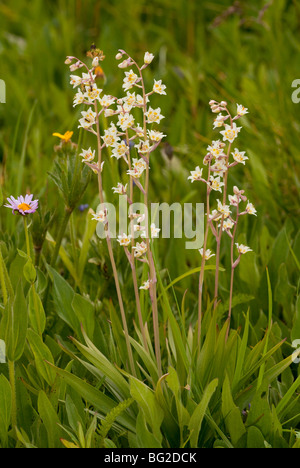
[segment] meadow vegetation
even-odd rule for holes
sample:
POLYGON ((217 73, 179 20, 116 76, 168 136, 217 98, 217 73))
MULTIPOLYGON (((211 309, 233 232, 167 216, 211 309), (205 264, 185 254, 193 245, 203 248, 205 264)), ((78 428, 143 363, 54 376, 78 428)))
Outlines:
MULTIPOLYGON (((259 1, 134 1, 58 0, 49 2, 14 0, 0 3, 0 79, 6 83, 6 104, 0 104, 0 294, 0 447, 161 448, 300 448, 299 357, 300 324, 299 107, 292 99, 292 82, 300 77, 299 5, 293 0, 259 1), (108 231, 107 212, 96 209, 101 201, 118 204, 120 193, 129 199, 149 203, 206 203, 209 194, 222 216, 216 235, 222 231, 229 194, 238 197, 230 206, 233 213, 243 196, 247 196, 246 211, 255 216, 241 216, 233 239, 224 231, 220 245, 213 229, 208 231, 203 253, 185 248, 185 238, 161 238, 158 231, 146 225, 155 239, 138 239, 139 246, 130 237, 100 239, 96 220, 108 231), (211 144, 224 137, 230 156, 238 147, 247 157, 246 164, 235 163, 226 176, 226 200, 216 191, 206 192, 212 161, 205 159, 211 144), (134 114, 140 129, 123 122, 122 136, 111 130, 110 117, 116 125, 119 116, 109 116, 100 100, 104 95, 124 97, 128 91, 142 94, 134 114), (225 123, 242 127, 237 142, 227 140, 214 121, 219 113, 229 116, 225 123), (90 94, 90 104, 74 105, 74 95, 80 91, 104 90, 100 96, 90 94), (146 115, 148 91, 152 109, 160 109, 163 116, 158 126, 148 126, 153 116, 146 115), (125 142, 120 158, 114 145, 102 145, 104 134, 125 142), (69 74, 82 76, 81 61, 88 65, 89 73, 77 88, 69 74), (209 248, 215 256, 203 261, 209 248), (138 78, 124 75, 132 69, 138 78), (143 147, 149 136, 151 149, 143 147), (5 207, 9 196, 12 210, 5 207), (150 130, 161 132, 162 139, 150 130), (101 105, 104 111, 96 118, 101 105)), ((113 100, 111 109, 130 104, 113 100)))

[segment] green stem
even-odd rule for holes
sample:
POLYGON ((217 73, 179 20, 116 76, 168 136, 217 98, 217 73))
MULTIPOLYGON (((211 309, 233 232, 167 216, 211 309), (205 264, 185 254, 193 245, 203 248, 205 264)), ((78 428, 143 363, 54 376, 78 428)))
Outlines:
MULTIPOLYGON (((115 261, 110 237, 109 232, 108 224, 105 225, 106 238, 107 246, 111 264, 113 271, 114 280, 120 308, 121 315, 124 331, 125 339, 129 362, 129 365, 132 373, 136 378, 136 372, 134 362, 133 354, 131 346, 128 328, 122 295, 117 269, 115 261)), ((101 137, 100 128, 99 117, 96 121, 97 133, 97 139, 98 161, 98 187, 100 203, 104 206, 104 195, 103 190, 101 169, 102 161, 101 137)), ((97 101, 95 101, 95 111, 98 116, 98 110, 97 101)))
MULTIPOLYGON (((147 256, 148 258, 150 273, 150 289, 149 291, 152 305, 153 327, 155 350, 157 364, 159 377, 163 376, 162 375, 161 352, 159 330, 159 321, 157 299, 157 291, 156 286, 157 280, 155 266, 151 249, 149 237, 149 220, 147 215, 146 233, 147 256)), ((147 141, 147 124, 146 119, 147 105, 147 101, 144 81, 141 68, 133 61, 138 69, 141 81, 141 85, 143 94, 143 120, 144 140, 147 141)), ((149 172, 150 152, 147 156, 146 177, 145 184, 144 203, 147 210, 147 214, 149 213, 149 202, 148 198, 149 188, 149 172)), ((151 229, 150 234, 151 236, 151 229)))
POLYGON ((78 260, 76 250, 76 243, 75 238, 76 240, 75 230, 74 217, 74 213, 72 213, 72 215, 70 217, 70 234, 72 250, 73 256, 74 264, 77 270, 78 264, 78 260))
POLYGON ((23 219, 24 223, 24 227, 26 242, 26 248, 28 257, 31 257, 30 241, 29 238, 28 228, 26 216, 24 216, 23 219))
MULTIPOLYGON (((198 303, 198 336, 197 334, 198 342, 199 347, 201 343, 201 338, 202 316, 202 306, 203 286, 204 278, 205 258, 205 254, 207 249, 207 245, 209 230, 210 203, 210 189, 208 184, 207 187, 207 215, 206 228, 204 237, 203 252, 201 264, 201 268, 199 276, 199 280, 198 303)), ((207 182, 208 181, 209 183, 211 171, 211 160, 209 163, 207 182)))
POLYGON ((15 367, 14 362, 9 360, 8 362, 9 376, 10 383, 11 387, 12 399, 11 415, 11 419, 13 430, 17 425, 17 412, 16 393, 15 372, 15 367))
MULTIPOLYGON (((145 326, 144 326, 140 300, 139 294, 139 290, 137 280, 137 276, 135 262, 133 246, 134 248, 134 227, 132 222, 131 224, 131 229, 132 243, 131 245, 132 249, 130 265, 131 266, 133 281, 138 317, 143 341, 143 345, 148 353, 148 346, 145 331, 145 326)), ((130 176, 130 200, 133 201, 133 180, 130 176)), ((128 165, 130 171, 132 168, 130 156, 130 148, 128 154, 128 165)), ((126 131, 126 138, 128 147, 129 149, 128 131, 126 131)), ((130 204, 129 211, 130 215, 132 215, 132 208, 130 204)))
POLYGON ((14 296, 14 292, 9 276, 6 266, 3 260, 2 253, 1 251, 2 262, 3 262, 2 264, 6 286, 9 297, 13 298, 14 296))
POLYGON ((2 254, 1 247, 0 248, 0 280, 3 297, 3 302, 5 306, 8 300, 8 294, 5 279, 5 275, 4 271, 5 265, 4 267, 4 262, 2 254))

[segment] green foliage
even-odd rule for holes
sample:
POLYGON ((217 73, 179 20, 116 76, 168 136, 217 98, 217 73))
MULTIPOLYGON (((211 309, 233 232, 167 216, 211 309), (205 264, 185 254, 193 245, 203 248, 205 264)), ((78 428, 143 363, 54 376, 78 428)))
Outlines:
MULTIPOLYGON (((299 5, 288 0, 271 2, 262 10, 262 1, 242 2, 230 9, 232 1, 113 1, 104 3, 93 0, 70 2, 59 0, 51 2, 13 0, 0 4, 0 78, 7 83, 7 104, 0 104, 0 290, 0 447, 165 448, 300 448, 299 349, 291 345, 300 338, 299 130, 298 106, 291 101, 292 81, 299 77, 299 5), (230 334, 227 323, 230 255, 226 242, 221 246, 220 303, 214 311, 214 266, 207 266, 200 347, 197 342, 197 298, 200 263, 198 252, 185 250, 181 239, 160 239, 155 247, 160 335, 163 375, 159 373, 155 357, 150 302, 146 292, 141 294, 147 348, 139 331, 134 294, 126 258, 113 243, 134 358, 136 377, 129 372, 126 344, 116 298, 113 276, 105 244, 97 238, 91 212, 79 206, 82 202, 95 211, 98 205, 97 180, 88 167, 81 165, 79 150, 92 144, 90 137, 81 135, 77 128, 78 115, 74 112, 68 72, 63 63, 67 54, 74 53, 81 57, 93 42, 105 51, 103 88, 108 95, 120 93, 121 74, 114 57, 119 48, 126 49, 140 60, 147 49, 157 56, 144 75, 148 86, 156 76, 167 84, 167 95, 162 106, 165 117, 161 131, 168 135, 161 151, 154 152, 150 196, 151 202, 203 202, 205 194, 190 186, 187 169, 200 164, 212 139, 216 139, 207 103, 211 99, 226 99, 230 107, 242 102, 250 110, 241 135, 250 160, 243 173, 237 170, 229 179, 229 185, 245 188, 259 215, 244 222, 239 242, 250 244, 254 252, 242 258, 236 278, 230 334), (29 224, 31 255, 27 254, 22 219, 2 206, 6 197, 28 191, 35 193, 41 204, 29 224), (75 131, 71 142, 57 147, 53 132, 75 131)), ((125 175, 110 157, 104 153, 107 176, 103 186, 106 197, 111 198, 111 190, 125 175)))

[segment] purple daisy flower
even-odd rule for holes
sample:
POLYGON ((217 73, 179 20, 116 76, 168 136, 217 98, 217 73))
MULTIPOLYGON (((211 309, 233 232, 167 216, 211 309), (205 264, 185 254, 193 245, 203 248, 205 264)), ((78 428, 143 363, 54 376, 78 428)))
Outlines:
POLYGON ((16 199, 12 196, 9 198, 7 198, 9 204, 3 205, 6 206, 4 207, 11 208, 14 215, 16 211, 17 212, 23 216, 34 213, 38 208, 38 200, 36 200, 32 201, 33 196, 32 194, 30 195, 25 195, 25 199, 22 195, 16 199))

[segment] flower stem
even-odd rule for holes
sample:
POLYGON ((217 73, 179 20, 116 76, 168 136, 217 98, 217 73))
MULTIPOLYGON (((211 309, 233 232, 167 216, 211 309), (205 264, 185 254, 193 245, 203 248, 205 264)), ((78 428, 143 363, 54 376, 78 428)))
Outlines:
POLYGON ((27 220, 25 215, 23 218, 24 223, 24 227, 26 242, 26 248, 28 257, 32 258, 31 257, 31 254, 30 243, 28 229, 27 220))
MULTIPOLYGON (((111 240, 109 233, 108 223, 106 223, 105 226, 106 239, 110 261, 112 266, 114 278, 118 299, 124 331, 125 338, 130 368, 133 375, 136 376, 133 355, 131 346, 126 318, 121 290, 115 261, 112 247, 111 240)), ((96 120, 97 133, 98 155, 98 184, 100 204, 104 205, 104 199, 102 181, 102 175, 101 171, 102 159, 101 138, 99 119, 98 117, 96 120)), ((95 111, 98 116, 98 109, 97 102, 94 103, 95 111)))
POLYGON ((3 301, 4 305, 5 306, 8 300, 8 293, 5 278, 5 272, 4 268, 5 268, 4 262, 2 254, 1 247, 0 248, 0 280, 3 297, 3 301))
MULTIPOLYGON (((150 271, 150 295, 152 304, 153 320, 153 326, 154 338, 156 361, 157 359, 158 373, 160 378, 162 374, 160 341, 159 332, 159 323, 158 312, 157 299, 156 284, 157 282, 155 266, 151 249, 150 245, 149 234, 149 220, 147 215, 146 233, 146 237, 147 253, 150 271)), ((146 116, 147 108, 147 99, 145 90, 145 86, 143 76, 140 67, 136 64, 140 75, 143 94, 143 117, 144 139, 146 142, 147 138, 146 116)), ((149 212, 148 207, 149 203, 148 199, 149 185, 149 170, 150 154, 147 155, 146 178, 145 184, 144 203, 146 208, 148 214, 149 212)))
MULTIPOLYGON (((207 183, 207 218, 205 234, 204 238, 203 251, 200 274, 199 277, 198 306, 198 346, 200 346, 201 340, 201 335, 202 315, 202 306, 203 284, 204 279, 205 257, 205 253, 207 248, 207 244, 209 229, 210 204, 210 189, 207 183)), ((211 161, 210 160, 209 164, 207 181, 211 180, 210 179, 211 165, 211 161)))
MULTIPOLYGON (((143 320, 141 309, 141 306, 138 286, 134 255, 133 249, 132 250, 130 263, 132 274, 136 303, 137 310, 140 328, 142 334, 143 344, 147 352, 148 351, 148 347, 143 320)), ((133 180, 130 176, 130 200, 133 200, 133 180)), ((133 248, 134 244, 134 231, 133 222, 131 224, 132 248, 133 248)), ((128 162, 129 170, 131 170, 130 150, 129 149, 128 162)), ((128 130, 126 133, 126 137, 128 148, 129 148, 128 130)), ((130 216, 132 213, 132 208, 130 203, 129 210, 130 216)))
POLYGON ((229 334, 231 318, 232 310, 233 285, 234 281, 234 273, 236 265, 234 261, 234 242, 236 234, 239 216, 240 215, 239 210, 239 199, 238 197, 237 210, 236 219, 234 229, 232 234, 231 243, 231 271, 230 292, 229 302, 228 323, 228 328, 226 334, 226 341, 227 341, 229 334))

